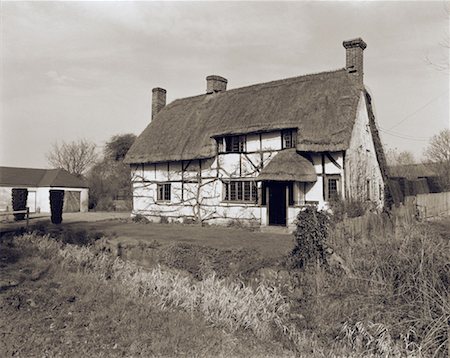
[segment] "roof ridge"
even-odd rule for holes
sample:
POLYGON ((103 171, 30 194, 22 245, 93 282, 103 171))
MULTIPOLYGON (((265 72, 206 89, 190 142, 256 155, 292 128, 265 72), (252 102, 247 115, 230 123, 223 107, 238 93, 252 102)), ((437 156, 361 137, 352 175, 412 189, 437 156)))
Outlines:
POLYGON ((178 101, 180 101, 197 98, 208 96, 209 97, 214 97, 229 93, 236 92, 234 93, 243 92, 249 90, 255 87, 261 86, 266 87, 271 87, 283 84, 287 81, 293 83, 306 81, 310 80, 315 79, 319 76, 332 74, 340 72, 346 72, 345 68, 342 68, 334 70, 312 73, 298 76, 283 78, 281 79, 258 83, 241 87, 233 88, 222 92, 211 94, 204 93, 202 94, 185 97, 175 99, 174 101, 169 104, 169 105, 178 101))
POLYGON ((35 170, 50 170, 48 169, 42 168, 38 168, 22 167, 6 166, 0 166, 0 169, 4 168, 11 169, 25 169, 30 170, 28 169, 35 170))

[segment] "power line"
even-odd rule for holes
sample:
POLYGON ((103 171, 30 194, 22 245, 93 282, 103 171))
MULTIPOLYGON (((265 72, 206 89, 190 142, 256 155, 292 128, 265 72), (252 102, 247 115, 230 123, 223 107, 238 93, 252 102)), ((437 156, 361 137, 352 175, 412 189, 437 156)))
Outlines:
POLYGON ((379 126, 380 131, 384 132, 388 134, 394 135, 401 136, 413 139, 417 139, 428 140, 430 139, 430 137, 418 136, 414 136, 400 132, 388 130, 384 128, 380 127, 379 126))
POLYGON ((400 124, 402 123, 421 110, 426 107, 433 102, 448 92, 450 91, 448 90, 446 90, 446 91, 437 96, 433 98, 422 106, 417 109, 412 113, 408 115, 398 122, 388 129, 389 130, 390 130, 396 127, 400 124))
POLYGON ((399 138, 412 141, 427 142, 430 140, 428 139, 422 139, 415 137, 410 137, 397 134, 393 134, 393 133, 387 131, 380 128, 379 129, 380 131, 388 135, 399 138))

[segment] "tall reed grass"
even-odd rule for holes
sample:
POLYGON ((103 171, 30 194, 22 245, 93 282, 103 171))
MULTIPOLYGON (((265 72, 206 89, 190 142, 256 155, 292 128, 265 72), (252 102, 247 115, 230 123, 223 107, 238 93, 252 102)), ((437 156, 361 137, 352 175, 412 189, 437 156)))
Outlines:
POLYGON ((201 281, 197 281, 187 274, 171 269, 158 267, 148 270, 103 252, 95 252, 87 247, 83 247, 62 243, 45 236, 38 236, 34 234, 26 234, 15 239, 19 245, 33 245, 44 256, 58 261, 65 268, 95 275, 102 280, 114 280, 120 282, 122 286, 128 293, 141 298, 150 297, 156 300, 161 309, 177 307, 193 314, 197 312, 201 313, 205 319, 214 325, 225 327, 231 331, 235 331, 239 329, 249 329, 261 338, 269 337, 274 329, 283 331, 293 338, 303 338, 295 331, 295 327, 286 324, 289 314, 290 306, 286 299, 276 287, 270 287, 262 283, 253 288, 242 283, 219 278, 214 273, 206 277, 201 281))

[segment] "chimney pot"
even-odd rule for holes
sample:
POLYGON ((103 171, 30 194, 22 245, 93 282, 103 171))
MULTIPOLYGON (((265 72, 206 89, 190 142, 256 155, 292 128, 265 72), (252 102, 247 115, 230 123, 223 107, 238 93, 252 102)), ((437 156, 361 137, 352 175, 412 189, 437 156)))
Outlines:
POLYGON ((346 50, 346 68, 348 73, 352 74, 359 80, 362 85, 363 81, 363 52, 367 45, 360 37, 355 39, 349 40, 343 42, 343 45, 346 50))
POLYGON ((215 75, 211 75, 206 77, 207 85, 206 93, 209 94, 226 91, 227 83, 228 82, 226 78, 219 76, 215 75))
POLYGON ((162 88, 158 87, 152 89, 152 110, 151 117, 153 121, 154 116, 164 108, 166 104, 166 90, 162 88))

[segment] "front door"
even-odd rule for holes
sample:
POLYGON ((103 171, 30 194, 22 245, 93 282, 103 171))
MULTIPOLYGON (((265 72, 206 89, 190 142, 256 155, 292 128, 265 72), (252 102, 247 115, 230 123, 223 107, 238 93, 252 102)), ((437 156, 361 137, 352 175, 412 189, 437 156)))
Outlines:
POLYGON ((269 214, 269 225, 286 226, 286 183, 273 182, 268 184, 269 214))

